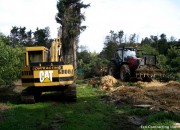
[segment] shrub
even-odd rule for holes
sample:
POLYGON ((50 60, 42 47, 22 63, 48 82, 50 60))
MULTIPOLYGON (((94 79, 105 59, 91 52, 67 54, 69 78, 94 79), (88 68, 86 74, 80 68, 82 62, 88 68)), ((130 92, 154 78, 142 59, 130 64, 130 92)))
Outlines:
MULTIPOLYGON (((0 53, 1 51, 0 58, 0 84, 9 85, 11 85, 15 79, 16 81, 20 76, 21 69, 23 62, 23 51, 21 47, 15 48, 13 48, 9 46, 4 43, 4 37, 3 39, 1 35, 0 38, 0 53)), ((7 37, 6 41, 8 39, 7 37)))

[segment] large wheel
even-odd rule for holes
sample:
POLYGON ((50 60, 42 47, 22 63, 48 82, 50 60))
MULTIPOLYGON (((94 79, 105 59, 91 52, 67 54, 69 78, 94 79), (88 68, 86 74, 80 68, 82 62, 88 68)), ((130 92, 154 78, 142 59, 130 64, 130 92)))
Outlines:
POLYGON ((67 87, 64 91, 64 98, 68 101, 76 102, 77 101, 76 90, 76 85, 75 84, 71 85, 67 86, 67 87))
POLYGON ((121 80, 126 82, 130 80, 130 70, 128 65, 122 65, 120 69, 120 78, 121 80))
POLYGON ((110 75, 114 77, 116 77, 116 68, 115 64, 111 62, 108 66, 108 75, 110 75))

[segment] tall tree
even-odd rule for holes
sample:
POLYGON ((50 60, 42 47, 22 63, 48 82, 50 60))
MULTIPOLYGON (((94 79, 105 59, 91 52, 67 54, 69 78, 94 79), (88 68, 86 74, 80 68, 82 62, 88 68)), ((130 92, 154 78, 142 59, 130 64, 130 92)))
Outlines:
POLYGON ((116 42, 111 41, 107 43, 104 43, 104 47, 100 55, 101 55, 101 57, 108 59, 106 60, 111 60, 109 59, 113 58, 115 50, 119 47, 118 46, 116 42))
POLYGON ((13 26, 10 32, 10 44, 13 48, 14 47, 19 43, 19 37, 18 39, 19 33, 19 28, 15 26, 13 26))
POLYGON ((135 43, 136 39, 136 34, 134 33, 135 34, 131 34, 129 38, 129 40, 130 44, 131 44, 135 43))
POLYGON ((10 42, 7 44, 13 47, 21 45, 19 46, 33 46, 31 45, 43 46, 50 47, 50 38, 49 40, 50 34, 49 27, 44 27, 46 28, 42 29, 37 28, 35 32, 32 32, 32 30, 26 31, 26 27, 19 27, 13 26, 10 32, 10 37, 9 35, 10 42))
POLYGON ((79 52, 88 51, 88 46, 84 45, 86 46, 82 45, 80 45, 78 48, 79 52))
POLYGON ((119 43, 121 44, 123 40, 124 39, 122 39, 124 34, 123 30, 120 30, 118 33, 119 43))
POLYGON ((170 42, 175 42, 176 40, 177 39, 173 36, 170 37, 170 42))
POLYGON ((44 28, 46 29, 39 29, 38 27, 34 33, 34 45, 40 46, 44 46, 49 47, 48 43, 49 45, 49 38, 50 34, 49 27, 44 28))
POLYGON ((113 39, 114 33, 113 29, 112 31, 111 29, 109 33, 111 34, 110 37, 111 42, 113 39))
POLYGON ((26 33, 26 27, 20 27, 19 30, 19 34, 18 32, 19 36, 19 42, 21 45, 25 45, 26 43, 27 34, 26 33))
POLYGON ((163 32, 160 36, 160 38, 158 42, 158 50, 160 54, 165 54, 166 55, 167 54, 168 46, 166 36, 163 32))
POLYGON ((151 44, 152 40, 150 38, 146 37, 143 39, 142 38, 141 44, 151 44))
POLYGON ((81 26, 81 22, 86 19, 83 13, 81 13, 81 9, 84 8, 86 8, 90 6, 90 4, 85 4, 79 0, 58 0, 57 5, 58 12, 56 15, 56 20, 62 27, 62 44, 63 58, 65 63, 68 63, 73 64, 75 69, 77 68, 76 61, 76 55, 77 47, 78 37, 80 34, 80 32, 86 29, 86 26, 81 26))
POLYGON ((33 44, 33 38, 32 34, 33 34, 32 30, 30 30, 25 34, 27 34, 26 45, 27 46, 32 46, 33 44))
POLYGON ((10 44, 13 48, 14 47, 18 45, 25 46, 27 41, 27 38, 26 27, 19 27, 13 26, 10 32, 10 44))
POLYGON ((156 48, 158 51, 158 36, 151 35, 150 37, 153 43, 152 42, 152 47, 156 48))

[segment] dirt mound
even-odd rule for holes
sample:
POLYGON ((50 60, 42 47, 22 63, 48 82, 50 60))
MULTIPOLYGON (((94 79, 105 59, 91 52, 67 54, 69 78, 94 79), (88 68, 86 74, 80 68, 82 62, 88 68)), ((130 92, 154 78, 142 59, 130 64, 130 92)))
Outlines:
POLYGON ((180 83, 179 82, 171 81, 166 84, 167 87, 171 87, 172 86, 178 88, 176 89, 180 88, 180 83))
POLYGON ((115 82, 111 81, 114 79, 112 77, 104 77, 102 81, 102 89, 107 90, 108 90, 107 96, 108 95, 109 96, 108 101, 115 103, 117 106, 119 102, 120 103, 119 105, 123 104, 136 105, 151 105, 154 109, 158 110, 163 109, 161 110, 166 110, 176 112, 180 112, 180 83, 178 82, 173 81, 165 83, 160 82, 156 81, 148 82, 141 82, 131 83, 131 87, 130 85, 129 87, 130 83, 120 83, 122 84, 118 87, 113 86, 114 83, 114 85, 119 81, 115 80, 114 80, 115 82))
POLYGON ((105 90, 112 90, 115 85, 118 81, 112 76, 108 75, 109 76, 105 76, 101 78, 100 84, 102 89, 105 90))
POLYGON ((151 104, 151 105, 155 103, 156 104, 151 98, 146 95, 146 93, 145 89, 140 88, 135 86, 131 87, 126 86, 122 87, 119 87, 115 89, 111 92, 111 95, 115 96, 113 98, 116 100, 117 99, 116 103, 117 102, 121 102, 121 103, 123 102, 127 104, 133 105, 146 104, 151 104))

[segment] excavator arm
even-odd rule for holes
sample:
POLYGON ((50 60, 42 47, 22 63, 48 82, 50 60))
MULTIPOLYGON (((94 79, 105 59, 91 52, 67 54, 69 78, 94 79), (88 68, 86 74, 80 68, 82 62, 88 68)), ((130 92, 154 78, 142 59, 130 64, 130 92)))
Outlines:
POLYGON ((55 62, 62 61, 62 51, 61 53, 62 47, 62 43, 60 37, 56 39, 52 42, 50 50, 50 60, 51 62, 55 62))

